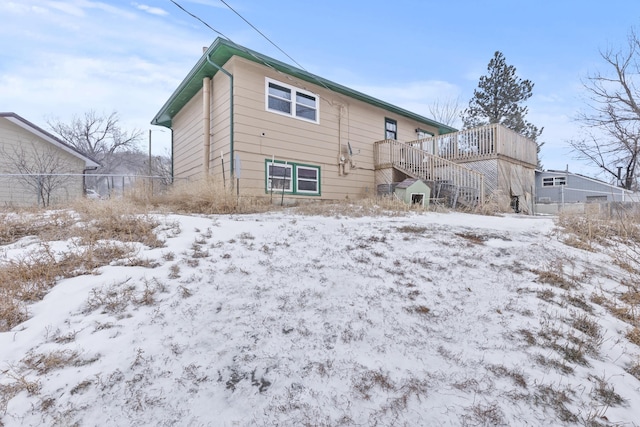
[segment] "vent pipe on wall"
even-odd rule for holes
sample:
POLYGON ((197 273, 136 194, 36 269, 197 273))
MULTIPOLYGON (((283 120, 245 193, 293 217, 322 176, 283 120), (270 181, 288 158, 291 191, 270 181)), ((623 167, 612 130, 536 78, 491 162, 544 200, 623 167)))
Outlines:
POLYGON ((234 144, 234 82, 233 75, 223 68, 212 61, 208 53, 205 56, 208 63, 229 77, 229 82, 230 86, 229 91, 229 99, 230 103, 229 108, 229 119, 230 123, 229 128, 230 137, 229 142, 230 159, 229 163, 231 183, 231 188, 233 188, 235 184, 235 174, 234 165, 235 161, 234 144))
POLYGON ((210 94, 211 80, 208 76, 203 79, 203 169, 204 177, 207 178, 209 174, 210 162, 210 139, 211 134, 210 127, 210 118, 211 114, 210 101, 210 94))

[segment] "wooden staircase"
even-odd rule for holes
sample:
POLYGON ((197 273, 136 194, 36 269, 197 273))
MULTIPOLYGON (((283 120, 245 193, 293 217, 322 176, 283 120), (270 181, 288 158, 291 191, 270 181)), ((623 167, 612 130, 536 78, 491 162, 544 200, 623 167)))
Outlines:
POLYGON ((449 206, 455 208, 459 206, 472 208, 484 202, 484 175, 459 164, 455 163, 416 147, 396 140, 383 140, 375 143, 374 160, 377 169, 391 167, 411 177, 423 180, 432 188, 431 198, 442 200, 449 206))

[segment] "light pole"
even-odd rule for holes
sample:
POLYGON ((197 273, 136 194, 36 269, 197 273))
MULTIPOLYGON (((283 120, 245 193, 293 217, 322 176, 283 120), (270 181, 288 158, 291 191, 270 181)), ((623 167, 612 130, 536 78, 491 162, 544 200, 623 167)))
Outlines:
POLYGON ((152 134, 152 130, 150 128, 149 131, 149 150, 148 169, 148 174, 150 178, 152 174, 152 163, 151 165, 152 159, 152 137, 151 139, 152 134))

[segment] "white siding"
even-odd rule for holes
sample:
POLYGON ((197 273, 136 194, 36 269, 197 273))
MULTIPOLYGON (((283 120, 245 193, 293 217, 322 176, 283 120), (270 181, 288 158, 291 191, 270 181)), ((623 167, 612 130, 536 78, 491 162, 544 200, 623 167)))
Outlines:
MULTIPOLYGON (((15 164, 16 155, 25 154, 33 165, 36 157, 54 158, 58 165, 55 169, 55 173, 81 174, 85 166, 85 161, 53 145, 49 142, 15 124, 4 118, 0 117, 0 174, 18 174, 15 164)), ((0 201, 1 205, 24 206, 38 205, 37 184, 37 178, 17 177, 9 177, 0 175, 0 201)), ((82 196, 83 192, 82 185, 82 176, 77 177, 64 177, 54 178, 60 183, 56 185, 56 190, 50 194, 50 204, 57 205, 65 203, 82 196)))

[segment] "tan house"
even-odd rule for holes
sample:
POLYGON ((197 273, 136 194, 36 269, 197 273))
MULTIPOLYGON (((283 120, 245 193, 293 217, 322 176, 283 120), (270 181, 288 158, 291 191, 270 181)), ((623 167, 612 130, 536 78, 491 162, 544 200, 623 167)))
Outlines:
POLYGON ((82 154, 53 135, 18 115, 10 112, 0 112, 0 204, 14 206, 45 206, 64 203, 82 196, 84 192, 83 181, 84 173, 99 166, 97 162, 82 154))
POLYGON ((463 132, 294 67, 228 41, 218 38, 206 51, 151 122, 172 129, 173 168, 175 177, 195 179, 210 175, 237 188, 239 194, 255 196, 284 193, 288 199, 345 199, 377 194, 379 189, 409 177, 423 180, 430 185, 432 195, 455 197, 460 202, 476 203, 484 198, 487 192, 500 188, 508 194, 515 188, 500 181, 517 175, 523 182, 512 195, 529 199, 528 188, 533 188, 536 159, 535 143, 497 126, 473 133, 463 132), (514 160, 514 167, 501 167, 506 160, 514 160), (523 144, 515 150, 513 144, 523 144))

